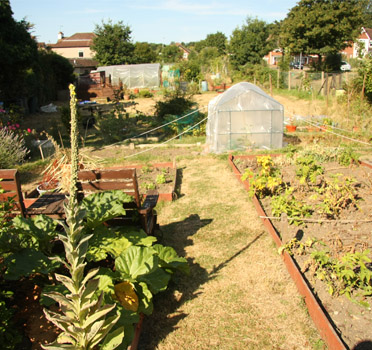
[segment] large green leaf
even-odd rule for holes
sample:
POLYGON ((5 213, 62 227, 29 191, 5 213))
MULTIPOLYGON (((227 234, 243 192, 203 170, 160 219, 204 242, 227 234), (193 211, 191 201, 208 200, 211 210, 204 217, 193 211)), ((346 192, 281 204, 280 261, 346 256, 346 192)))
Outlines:
POLYGON ((166 289, 169 282, 171 276, 163 270, 161 268, 157 268, 157 269, 150 273, 139 277, 138 279, 141 281, 146 282, 146 283, 153 294, 156 294, 166 289))
POLYGON ((87 226, 90 228, 93 228, 108 220, 112 219, 119 216, 125 215, 125 210, 122 204, 132 201, 132 197, 128 195, 122 191, 118 190, 113 190, 111 191, 97 192, 89 195, 83 199, 82 203, 82 207, 86 209, 87 226))
POLYGON ((39 215, 33 218, 24 218, 20 216, 15 217, 12 222, 15 229, 21 233, 26 235, 32 240, 35 247, 48 252, 51 247, 50 242, 53 238, 57 236, 56 228, 58 223, 53 219, 47 216, 43 215, 39 215))
POLYGON ((155 269, 157 268, 158 263, 158 259, 153 248, 145 247, 131 246, 122 253, 115 261, 115 266, 117 271, 120 272, 121 276, 124 280, 135 281, 137 278, 139 276, 151 273, 155 269))
POLYGON ((153 311, 153 304, 152 302, 153 296, 146 283, 145 282, 141 282, 136 286, 136 290, 140 301, 139 309, 138 310, 139 314, 141 312, 147 315, 151 315, 153 311))
POLYGON ((106 259, 108 253, 113 258, 118 257, 124 250, 128 248, 131 244, 126 237, 119 237, 115 235, 115 233, 108 231, 108 235, 104 236, 105 235, 95 236, 91 241, 88 249, 87 256, 87 261, 98 261, 106 259))
POLYGON ((163 267, 169 269, 178 270, 186 274, 189 274, 189 266, 186 259, 178 256, 176 251, 171 247, 166 247, 159 244, 157 244, 152 247, 158 254, 160 261, 159 263, 161 267, 163 267))
POLYGON ((4 278, 8 280, 16 280, 22 277, 26 277, 33 273, 39 273, 46 274, 52 271, 61 264, 57 261, 48 259, 41 251, 37 251, 31 248, 26 248, 13 254, 5 259, 5 264, 7 268, 4 278))
POLYGON ((117 348, 122 342, 124 337, 124 327, 120 327, 118 328, 107 335, 100 349, 101 350, 113 350, 117 348))

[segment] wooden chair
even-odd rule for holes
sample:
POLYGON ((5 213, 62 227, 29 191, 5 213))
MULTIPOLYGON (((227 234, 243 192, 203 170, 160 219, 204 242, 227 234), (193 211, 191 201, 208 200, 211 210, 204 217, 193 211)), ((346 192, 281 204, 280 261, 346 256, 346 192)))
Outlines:
POLYGON ((156 221, 157 217, 155 209, 159 196, 158 191, 152 190, 147 192, 145 201, 141 204, 141 198, 139 192, 136 173, 136 169, 120 168, 121 169, 84 170, 78 171, 78 197, 83 197, 91 193, 108 190, 122 190, 133 198, 132 202, 123 204, 127 214, 127 216, 112 220, 115 223, 121 224, 129 221, 131 224, 133 221, 133 217, 139 214, 141 226, 148 235, 153 234, 156 227, 156 221))

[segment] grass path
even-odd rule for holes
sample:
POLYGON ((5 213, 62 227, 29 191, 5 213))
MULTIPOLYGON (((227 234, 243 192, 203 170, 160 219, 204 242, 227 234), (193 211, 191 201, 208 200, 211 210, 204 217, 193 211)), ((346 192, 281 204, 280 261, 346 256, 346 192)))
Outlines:
POLYGON ((154 305, 154 314, 145 321, 139 349, 177 350, 184 349, 322 349, 318 334, 313 325, 272 241, 259 220, 246 192, 234 177, 226 161, 212 156, 201 156, 179 162, 182 172, 181 198, 172 203, 167 203, 160 209, 159 220, 164 234, 163 243, 174 247, 180 254, 188 259, 191 269, 191 276, 178 276, 175 284, 170 286, 169 290, 157 298, 154 305))

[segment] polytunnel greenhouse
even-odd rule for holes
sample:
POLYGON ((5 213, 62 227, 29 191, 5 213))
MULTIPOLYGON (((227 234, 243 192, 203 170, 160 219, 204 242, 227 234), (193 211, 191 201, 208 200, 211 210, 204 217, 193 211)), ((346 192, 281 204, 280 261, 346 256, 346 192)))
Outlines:
POLYGON ((209 102, 208 109, 208 117, 206 131, 207 136, 206 142, 209 146, 209 151, 215 153, 220 153, 231 150, 242 150, 258 148, 269 149, 281 148, 283 144, 283 127, 284 109, 282 105, 259 88, 253 84, 245 82, 241 82, 233 86, 223 93, 217 96, 209 102))

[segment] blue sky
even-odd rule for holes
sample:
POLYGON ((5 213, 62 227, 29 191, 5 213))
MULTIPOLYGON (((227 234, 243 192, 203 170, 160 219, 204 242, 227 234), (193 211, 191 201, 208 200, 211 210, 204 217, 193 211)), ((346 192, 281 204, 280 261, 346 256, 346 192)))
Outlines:
POLYGON ((247 16, 255 17, 270 22, 283 19, 291 8, 297 4, 296 0, 203 0, 83 0, 79 1, 67 0, 10 0, 15 19, 20 20, 24 18, 35 25, 33 32, 39 42, 53 43, 57 42, 57 35, 60 30, 67 36, 80 32, 91 32, 95 30, 95 25, 111 19, 114 23, 121 21, 132 29, 132 42, 141 41, 169 44, 171 42, 186 42, 203 40, 208 34, 220 31, 229 37, 234 29, 244 23, 247 16))

